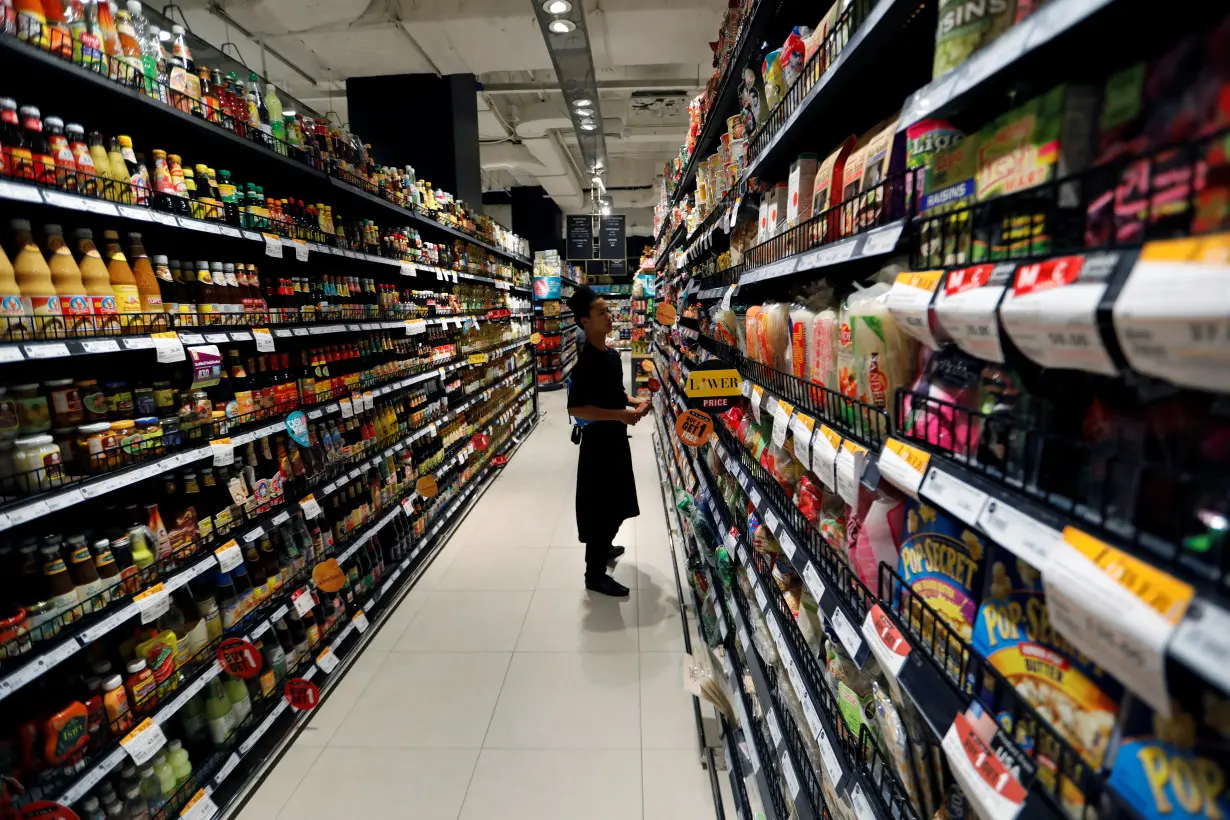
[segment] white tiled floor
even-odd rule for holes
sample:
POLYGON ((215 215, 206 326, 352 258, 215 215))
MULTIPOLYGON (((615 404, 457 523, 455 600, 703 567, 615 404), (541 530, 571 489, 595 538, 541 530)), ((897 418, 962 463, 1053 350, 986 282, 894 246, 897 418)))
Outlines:
POLYGON ((707 820, 715 815, 707 773, 700 767, 691 698, 682 690, 683 639, 648 419, 631 431, 641 517, 627 522, 616 542, 628 548, 613 576, 633 590, 627 600, 612 599, 583 590, 583 548, 577 541, 573 509, 577 449, 570 443, 563 392, 542 394, 546 416, 366 650, 243 811, 240 820, 335 820, 338 816, 535 820, 707 820))

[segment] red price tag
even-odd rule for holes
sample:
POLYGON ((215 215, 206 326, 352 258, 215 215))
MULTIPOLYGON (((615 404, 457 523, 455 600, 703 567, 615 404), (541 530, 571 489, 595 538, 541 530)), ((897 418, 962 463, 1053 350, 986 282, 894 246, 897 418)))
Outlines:
POLYGON ((485 434, 476 434, 472 440, 472 444, 475 450, 480 451, 484 450, 489 446, 490 442, 489 436, 485 434))
POLYGON ((288 681, 284 690, 286 699, 293 708, 301 710, 308 710, 314 708, 319 702, 319 688, 312 682, 302 678, 296 678, 288 681))
POLYGON ((1018 269, 1014 286, 1014 291, 1017 296, 1024 295, 1070 284, 1077 279, 1082 269, 1084 260, 1084 256, 1066 256, 1051 259, 1043 262, 1024 265, 1018 269))
POLYGON ((217 651, 218 659, 225 672, 237 678, 244 679, 251 679, 259 673, 262 665, 262 657, 254 644, 240 638, 228 638, 221 643, 217 651))
POLYGON ((492 462, 493 467, 501 467, 507 464, 507 457, 502 455, 493 457, 492 462))

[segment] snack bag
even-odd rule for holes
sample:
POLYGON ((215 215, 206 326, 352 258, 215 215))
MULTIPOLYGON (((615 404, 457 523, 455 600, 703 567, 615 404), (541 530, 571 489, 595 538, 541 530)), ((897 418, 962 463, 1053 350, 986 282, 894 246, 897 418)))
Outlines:
POLYGON ((924 218, 920 227, 920 248, 926 267, 934 267, 966 264, 970 260, 972 243, 972 222, 967 208, 974 200, 977 159, 977 134, 938 150, 926 156, 920 211, 924 218))
POLYGON ((966 135, 945 121, 926 119, 910 125, 906 131, 906 206, 908 210, 912 204, 913 196, 916 190, 921 194, 926 188, 928 160, 935 153, 946 149, 962 141, 966 135))
MULTIPOLYGON (((983 570, 986 548, 982 539, 977 533, 943 511, 923 502, 907 499, 905 503, 905 537, 901 545, 898 572, 917 597, 925 601, 960 638, 969 642, 973 633, 983 581, 983 570)), ((925 622, 913 626, 928 639, 933 626, 925 622)))
POLYGON ((782 50, 778 49, 768 53, 764 59, 762 69, 765 97, 769 110, 775 108, 781 101, 785 94, 786 88, 780 60, 782 50))
MULTIPOLYGON (((824 161, 818 165, 813 181, 811 213, 812 218, 818 216, 840 201, 844 183, 844 170, 851 153, 855 150, 856 139, 850 135, 838 148, 828 155, 824 161)), ((826 219, 814 220, 808 239, 813 244, 822 244, 836 237, 838 225, 838 212, 831 212, 826 219)))
POLYGON ((933 79, 937 78, 963 63, 975 52, 1000 36, 1014 24, 1016 15, 1016 0, 992 0, 986 3, 971 4, 966 0, 940 0, 933 68, 933 79))
POLYGON ((790 89, 802 74, 805 63, 805 51, 804 41, 811 33, 811 28, 804 26, 796 26, 787 38, 781 50, 779 60, 785 89, 790 89))

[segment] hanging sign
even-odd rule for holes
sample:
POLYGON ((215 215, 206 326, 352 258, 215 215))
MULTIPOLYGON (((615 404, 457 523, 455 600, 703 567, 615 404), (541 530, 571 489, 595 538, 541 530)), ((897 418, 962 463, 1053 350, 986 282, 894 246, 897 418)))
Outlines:
POLYGON ((479 433, 472 438, 472 446, 477 451, 485 450, 489 446, 490 440, 488 435, 479 433))
POLYGON ((284 692, 286 699, 293 708, 301 710, 309 710, 315 707, 319 702, 319 689, 316 684, 303 678, 295 678, 288 681, 285 687, 284 692))
POLYGON ((317 588, 326 593, 335 593, 342 589, 346 582, 346 575, 341 569, 338 561, 334 557, 316 564, 312 574, 313 582, 317 588))
POLYGON ((684 385, 684 391, 694 407, 706 411, 719 411, 727 409, 742 395, 743 381, 738 371, 729 363, 719 359, 710 359, 699 364, 691 370, 684 385))
POLYGON ((535 332, 530 335, 529 341, 533 345, 539 345, 542 341, 542 336, 540 332, 535 332))
POLYGON ((694 409, 689 409, 677 417, 675 426, 677 437, 686 445, 693 447, 699 447, 708 441, 712 435, 714 428, 712 418, 705 412, 694 409))
POLYGON ((308 434, 307 418, 303 412, 296 410, 286 416, 285 423, 286 430, 288 434, 299 446, 307 447, 311 446, 308 434))
POLYGON ((654 393, 658 392, 662 387, 661 383, 658 379, 654 377, 650 377, 647 382, 647 386, 650 391, 654 393))
POLYGON ((643 359, 641 365, 641 369, 646 373, 652 373, 654 369, 654 365, 652 359, 643 359))
POLYGON ((507 457, 503 455, 499 455, 492 458, 492 463, 491 461, 493 467, 501 467, 506 465, 507 461, 507 457))
POLYGON ((435 496, 438 492, 438 488, 436 480, 434 476, 429 474, 418 479, 416 483, 416 490, 419 495, 425 498, 430 498, 435 496))
POLYGON ((217 652, 217 657, 224 671, 234 677, 244 679, 250 679, 256 676, 260 671, 262 664, 261 654, 253 644, 241 638, 228 638, 219 645, 217 652))
POLYGON ((656 307, 655 316, 658 323, 667 326, 673 326, 677 319, 677 311, 674 306, 668 303, 661 303, 656 307))
POLYGON ((188 348, 187 352, 191 360, 193 371, 191 389, 197 390, 216 385, 220 382, 222 359, 219 349, 216 345, 209 344, 188 348))

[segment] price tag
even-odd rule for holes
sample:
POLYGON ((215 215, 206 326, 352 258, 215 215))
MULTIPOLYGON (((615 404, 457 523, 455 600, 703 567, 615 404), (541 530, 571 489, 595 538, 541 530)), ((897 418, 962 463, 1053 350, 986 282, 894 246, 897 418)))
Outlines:
POLYGON ((305 587, 296 591, 292 596, 292 603, 296 611, 301 617, 306 615, 310 612, 314 605, 314 600, 311 592, 309 588, 305 587))
POLYGON ((361 634, 365 633, 369 625, 368 620, 362 610, 359 610, 352 619, 352 622, 356 630, 361 634))
POLYGON ((267 256, 279 259, 283 257, 283 252, 281 240, 277 235, 269 233, 262 233, 265 244, 265 251, 267 256))
POLYGON ((797 413, 791 420, 791 430, 793 437, 795 456, 805 468, 811 465, 811 442, 815 426, 815 420, 806 414, 797 413))
POLYGON ((321 515, 322 511, 313 493, 300 500, 300 506, 303 514, 306 519, 310 520, 321 515))
POLYGON ((223 438, 210 441, 210 446, 213 458, 213 466, 226 466, 231 465, 234 461, 234 448, 230 437, 223 438))
POLYGON ((851 507, 858 507, 859 481, 861 477, 867 453, 866 449, 854 444, 848 440, 842 442, 842 448, 838 453, 835 468, 837 492, 851 507))
MULTIPOLYGON (((768 602, 767 597, 762 587, 758 583, 755 586, 755 596, 762 611, 767 610, 768 606, 768 602)), ((771 630, 776 626, 775 622, 770 621, 771 630)))
POLYGON ((771 439, 777 447, 784 447, 786 436, 790 426, 790 420, 794 411, 794 405, 779 399, 771 403, 774 419, 771 439))
POLYGON ((894 686, 906 659, 912 648, 879 604, 874 604, 867 613, 861 628, 863 636, 867 641, 870 651, 880 665, 888 674, 888 680, 894 686))
POLYGON ((931 455, 898 439, 889 437, 880 455, 878 465, 881 475, 912 497, 917 499, 931 455))
POLYGON ((251 331, 253 340, 255 340, 258 352, 273 352, 275 349, 272 336, 268 328, 253 328, 251 331))
POLYGON ((1026 790, 1008 768, 976 733, 964 714, 959 713, 945 735, 941 744, 949 763, 951 771, 967 798, 971 801, 979 816, 988 820, 1014 820, 1019 814, 1027 796, 1026 790))
POLYGON ((242 551, 235 540, 233 539, 214 551, 218 561, 219 571, 224 572, 229 572, 241 564, 243 560, 242 551))
POLYGON ((1165 649, 1192 601, 1195 592, 1191 586, 1146 563, 1071 527, 1066 527, 1060 544, 1053 550, 1043 574, 1048 613, 1055 628, 1075 646, 1122 681, 1161 714, 1170 717, 1171 708, 1165 671, 1165 649))
POLYGON ((39 189, 31 185, 11 182, 7 180, 0 180, 0 198, 16 201, 21 201, 38 203, 43 202, 39 189))
POLYGON ((185 361, 186 357, 184 349, 177 335, 173 330, 168 332, 156 333, 151 334, 156 353, 157 363, 171 363, 185 361))
POLYGON ((369 411, 374 409, 374 395, 372 391, 365 391, 362 395, 365 410, 369 411))
POLYGON ((170 599, 169 593, 161 582, 134 596, 133 600, 140 607, 141 619, 141 624, 147 624, 155 621, 169 610, 170 599))
POLYGON ((81 342, 82 348, 85 352, 94 353, 101 353, 119 351, 120 347, 116 340, 97 340, 91 341, 87 340, 81 342))
POLYGON ((790 535, 787 531, 783 530, 778 535, 779 544, 786 553, 789 558, 793 561, 797 548, 790 535))
POLYGON ((1102 340, 1096 313, 1112 275, 1120 265, 1129 262, 1127 255, 1113 252, 1053 258, 1042 262, 1023 265, 1017 269, 1013 286, 1006 291, 998 311, 1005 330, 1016 346, 1027 356, 1041 366, 1062 369, 1073 369, 1113 376, 1119 373, 1102 340))
POLYGON ((166 738, 160 726, 147 717, 121 740, 121 745, 131 758, 134 764, 139 767, 151 760, 166 743, 166 738))
POLYGON ((309 248, 305 240, 294 240, 295 257, 298 262, 308 262, 309 248))
POLYGON ((858 631, 850 622, 842 610, 838 608, 833 611, 830 621, 835 632, 848 653, 852 658, 857 656, 862 647, 862 639, 858 631))
POLYGON ((861 788, 861 784, 856 783, 849 791, 850 801, 855 813, 857 820, 878 820, 861 788))
POLYGON ((780 761, 780 767, 788 789, 792 799, 797 800, 800 788, 798 780, 790 761, 788 751, 782 753, 780 761))
POLYGON ((922 495, 970 526, 977 525, 989 498, 986 494, 952 475, 942 471, 937 467, 932 467, 928 472, 920 491, 922 495))
POLYGON ((1147 242, 1112 308, 1116 335, 1127 361, 1136 371, 1200 390, 1230 391, 1230 293, 1222 285, 1230 264, 1230 233, 1207 236, 1147 242))
MULTIPOLYGON (((1061 534, 999 499, 988 499, 976 520, 977 526, 985 532, 996 542, 1044 573, 1049 565, 1051 556, 1061 543, 1061 534)), ((950 476, 946 476, 946 480, 952 480, 950 476)))
POLYGON ((761 411, 764 395, 764 390, 758 385, 753 384, 751 388, 751 405, 756 423, 761 424, 761 411))
POLYGON ((353 408, 350 399, 340 399, 338 403, 340 408, 342 418, 351 418, 354 414, 353 408))
POLYGON ((886 304, 890 312, 898 321, 906 332, 933 350, 937 350, 939 345, 930 325, 930 307, 940 280, 943 275, 942 271, 899 273, 886 298, 886 304))
POLYGON ((69 350, 65 344, 59 343, 46 343, 48 344, 24 345, 25 355, 31 359, 36 359, 57 358, 71 355, 69 350))
POLYGON ((826 587, 820 578, 818 572, 813 564, 809 561, 805 566, 803 572, 803 580, 817 604, 821 603, 826 591, 826 587))
MULTIPOLYGON (((771 509, 765 508, 763 517, 764 523, 775 536, 777 535, 780 529, 780 523, 773 511, 771 509)), ((758 501, 754 503, 758 505, 758 501)))
POLYGON ((820 424, 817 429, 812 441, 811 448, 812 459, 811 463, 813 472, 830 491, 836 490, 835 466, 838 453, 842 440, 839 434, 826 425, 820 424))
POLYGON ((950 271, 942 287, 937 292, 934 308, 935 319, 945 333, 959 348, 975 357, 998 363, 1005 362, 1000 340, 997 310, 1006 289, 1011 282, 1015 263, 1001 263, 996 265, 988 264, 950 271))
POLYGON ((335 654, 329 648, 325 648, 316 658, 316 663, 324 673, 328 674, 336 669, 340 662, 335 654))
POLYGON ((212 820, 219 811, 218 807, 203 788, 198 790, 180 812, 180 816, 186 820, 212 820))

